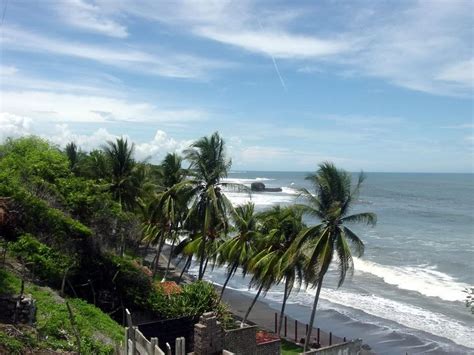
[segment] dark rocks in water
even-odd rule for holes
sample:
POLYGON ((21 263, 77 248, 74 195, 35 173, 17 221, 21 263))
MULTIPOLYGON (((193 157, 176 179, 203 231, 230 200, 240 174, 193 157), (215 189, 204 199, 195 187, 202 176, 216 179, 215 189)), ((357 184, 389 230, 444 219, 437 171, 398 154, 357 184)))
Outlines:
POLYGON ((261 182, 253 182, 251 185, 251 190, 255 192, 282 192, 282 189, 280 188, 266 188, 265 184, 261 182))
POLYGON ((261 182, 253 182, 251 185, 251 190, 253 191, 260 192, 265 191, 265 184, 261 182))
POLYGON ((278 187, 276 188, 265 188, 265 190, 263 191, 268 192, 282 192, 282 188, 278 187))

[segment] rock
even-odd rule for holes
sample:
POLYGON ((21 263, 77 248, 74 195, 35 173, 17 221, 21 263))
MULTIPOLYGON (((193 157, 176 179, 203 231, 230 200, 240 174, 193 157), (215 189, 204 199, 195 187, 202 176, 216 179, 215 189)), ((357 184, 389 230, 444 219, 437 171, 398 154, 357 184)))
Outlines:
POLYGON ((282 188, 278 187, 276 188, 265 188, 265 190, 263 191, 268 192, 282 192, 282 188))
POLYGON ((261 192, 265 191, 265 184, 261 182, 253 182, 251 185, 251 189, 252 191, 261 192))

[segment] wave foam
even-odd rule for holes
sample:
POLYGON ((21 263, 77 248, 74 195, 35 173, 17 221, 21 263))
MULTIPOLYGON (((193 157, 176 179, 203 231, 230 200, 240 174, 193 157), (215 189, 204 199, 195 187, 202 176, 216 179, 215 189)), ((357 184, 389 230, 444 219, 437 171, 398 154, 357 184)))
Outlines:
MULTIPOLYGON (((474 347, 474 332, 471 328, 444 315, 426 310, 418 307, 387 299, 372 295, 365 295, 347 292, 339 290, 330 290, 322 288, 320 297, 332 303, 360 310, 373 316, 390 320, 407 327, 447 338, 460 345, 470 347, 474 347)), ((309 289, 305 291, 314 296, 315 289, 309 289)))
POLYGON ((383 279, 384 283, 397 286, 398 288, 417 292, 425 296, 432 297, 437 297, 446 301, 456 301, 463 302, 465 297, 463 290, 470 286, 464 283, 461 283, 451 276, 436 270, 436 266, 408 266, 402 267, 381 265, 373 262, 357 258, 354 258, 354 266, 355 270, 371 274, 383 279))

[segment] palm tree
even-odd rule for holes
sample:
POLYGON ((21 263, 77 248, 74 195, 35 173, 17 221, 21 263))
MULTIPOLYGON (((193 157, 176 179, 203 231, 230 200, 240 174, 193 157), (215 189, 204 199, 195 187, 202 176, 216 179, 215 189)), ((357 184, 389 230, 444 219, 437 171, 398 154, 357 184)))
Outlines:
POLYGON ((227 159, 225 155, 225 143, 216 131, 211 137, 203 137, 191 145, 190 149, 186 150, 186 158, 190 163, 190 169, 191 178, 190 183, 194 197, 186 220, 189 222, 192 235, 199 235, 202 239, 199 245, 198 257, 200 262, 198 280, 203 278, 210 255, 206 255, 206 250, 208 242, 212 242, 228 231, 228 214, 233 208, 230 202, 222 191, 223 182, 220 180, 226 177, 231 166, 231 160, 227 159))
POLYGON ((142 241, 146 242, 148 247, 150 244, 155 246, 156 252, 152 263, 153 275, 155 275, 157 270, 160 255, 164 240, 164 233, 165 229, 163 225, 163 220, 160 208, 160 201, 157 197, 146 202, 139 198, 139 204, 141 212, 142 221, 141 225, 142 231, 142 241))
POLYGON ((278 335, 281 332, 286 304, 295 284, 298 283, 298 288, 302 284, 304 277, 305 255, 301 253, 299 249, 292 248, 295 241, 301 232, 306 227, 302 219, 303 214, 301 209, 294 206, 284 207, 276 206, 270 210, 259 215, 262 222, 262 233, 268 235, 268 253, 272 255, 274 265, 272 268, 276 270, 278 283, 284 280, 284 294, 279 319, 278 335))
POLYGON ((167 266, 164 277, 166 279, 170 266, 171 261, 174 251, 175 244, 178 240, 179 228, 183 227, 183 223, 188 211, 187 205, 190 197, 190 190, 187 185, 183 183, 186 176, 186 172, 182 167, 182 157, 175 153, 168 153, 165 157, 160 167, 160 186, 166 190, 159 195, 159 199, 160 209, 167 228, 166 238, 172 240, 167 266))
POLYGON ((129 181, 132 175, 133 169, 135 166, 135 160, 133 159, 134 149, 134 144, 129 145, 127 140, 123 138, 117 138, 115 142, 109 141, 107 143, 103 148, 104 151, 108 159, 111 169, 111 176, 112 184, 111 189, 114 196, 119 202, 121 208, 134 203, 125 197, 129 197, 126 190, 130 187, 129 181))
POLYGON ((71 142, 66 145, 65 150, 67 156, 69 161, 69 167, 71 171, 74 171, 78 163, 79 159, 79 153, 78 148, 75 142, 71 142))
POLYGON ((235 235, 223 242, 218 251, 218 263, 221 264, 227 263, 227 276, 221 290, 219 301, 221 300, 227 285, 230 279, 235 273, 239 266, 244 267, 244 275, 245 273, 245 268, 249 259, 254 253, 254 239, 258 236, 257 225, 257 219, 254 210, 254 204, 250 202, 244 205, 236 207, 234 211, 232 211, 232 218, 234 225, 235 235))
POLYGON ((310 174, 306 179, 312 183, 314 190, 314 195, 305 189, 300 190, 307 203, 304 207, 304 211, 308 214, 319 219, 320 223, 310 227, 303 231, 294 245, 296 249, 304 249, 309 253, 306 271, 307 275, 313 275, 312 280, 313 286, 317 287, 305 344, 305 352, 309 347, 311 334, 314 322, 315 314, 324 277, 333 259, 333 255, 337 253, 337 261, 339 268, 339 277, 338 288, 342 285, 348 271, 353 271, 353 264, 351 251, 349 243, 354 247, 360 257, 364 251, 364 245, 362 241, 346 224, 352 222, 364 222, 370 225, 376 225, 376 215, 368 212, 350 215, 352 205, 356 200, 365 177, 361 172, 354 188, 351 188, 351 174, 337 168, 331 163, 326 162, 319 165, 319 170, 314 174, 310 174))
MULTIPOLYGON (((115 142, 109 141, 107 143, 103 148, 111 168, 111 189, 113 196, 118 200, 121 211, 126 207, 130 207, 135 205, 135 194, 129 191, 135 187, 130 182, 135 165, 135 161, 133 158, 134 148, 134 144, 129 145, 127 140, 122 138, 117 138, 115 142)), ((124 233, 121 233, 120 255, 123 256, 125 249, 125 237, 124 233)))

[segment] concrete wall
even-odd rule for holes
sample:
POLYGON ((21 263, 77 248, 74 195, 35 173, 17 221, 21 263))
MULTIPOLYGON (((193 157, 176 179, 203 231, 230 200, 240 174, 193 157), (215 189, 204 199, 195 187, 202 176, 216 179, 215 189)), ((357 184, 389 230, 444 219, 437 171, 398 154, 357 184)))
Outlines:
POLYGON ((340 344, 330 346, 315 350, 313 350, 303 353, 306 355, 359 355, 361 352, 362 340, 358 339, 356 340, 340 344))
POLYGON ((221 354, 224 347, 223 330, 214 313, 210 312, 202 315, 198 324, 195 324, 194 329, 194 355, 208 355, 221 354))
POLYGON ((281 351, 281 343, 280 339, 278 339, 265 343, 257 344, 256 355, 280 355, 281 351))
POLYGON ((225 349, 237 355, 253 355, 257 354, 256 336, 256 332, 257 328, 254 326, 247 327, 229 330, 225 332, 224 341, 224 349, 225 349))
POLYGON ((31 295, 26 295, 21 298, 18 296, 0 296, 0 322, 7 323, 12 323, 33 324, 35 321, 36 312, 36 308, 35 301, 31 297, 31 295))

